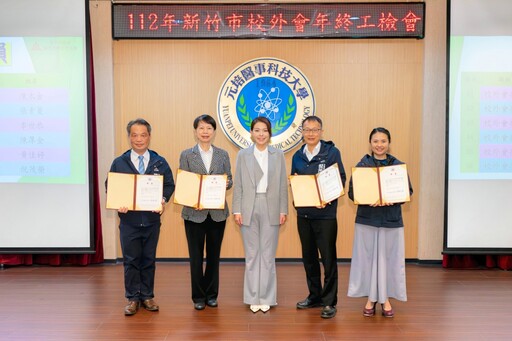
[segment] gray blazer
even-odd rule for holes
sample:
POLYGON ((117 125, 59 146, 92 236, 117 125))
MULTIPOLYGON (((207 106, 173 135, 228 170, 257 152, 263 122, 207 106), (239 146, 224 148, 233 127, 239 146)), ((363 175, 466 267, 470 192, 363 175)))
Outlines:
MULTIPOLYGON (((212 145, 213 151, 212 159, 209 172, 207 171, 201 157, 198 145, 195 146, 182 152, 180 156, 179 168, 191 172, 198 174, 214 174, 218 175, 227 173, 228 183, 227 189, 231 188, 233 184, 229 155, 225 150, 216 147, 212 145)), ((208 210, 210 209, 201 210, 197 210, 191 207, 184 206, 181 215, 183 219, 198 223, 200 223, 206 220, 206 219, 209 212, 212 219, 217 222, 226 220, 229 215, 229 211, 227 201, 223 210, 218 209, 208 210)))
MULTIPOLYGON (((250 225, 255 201, 257 185, 263 174, 263 173, 254 155, 254 145, 246 149, 241 150, 238 154, 236 162, 236 170, 234 184, 232 209, 234 213, 239 213, 242 215, 243 225, 250 225)), ((285 160, 283 152, 273 147, 268 146, 269 159, 268 160, 268 176, 267 199, 269 216, 271 225, 279 225, 281 213, 288 214, 288 187, 285 160)))

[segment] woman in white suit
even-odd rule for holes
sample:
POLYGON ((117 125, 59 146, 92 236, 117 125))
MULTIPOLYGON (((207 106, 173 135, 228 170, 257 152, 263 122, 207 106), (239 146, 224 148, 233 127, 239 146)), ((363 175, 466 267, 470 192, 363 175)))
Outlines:
POLYGON ((256 117, 251 124, 251 138, 254 143, 251 147, 240 151, 237 156, 233 195, 233 209, 235 222, 240 226, 244 245, 245 255, 244 303, 250 305, 250 309, 255 313, 260 310, 266 312, 273 306, 277 304, 277 288, 275 258, 278 242, 279 226, 285 223, 288 212, 288 194, 285 161, 283 152, 269 145, 271 134, 271 123, 266 117, 256 117))

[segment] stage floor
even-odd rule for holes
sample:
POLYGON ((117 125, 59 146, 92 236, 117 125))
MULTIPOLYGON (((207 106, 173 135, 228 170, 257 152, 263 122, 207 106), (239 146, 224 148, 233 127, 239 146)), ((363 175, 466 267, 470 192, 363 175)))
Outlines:
POLYGON ((188 263, 176 263, 158 262, 156 272, 155 300, 160 306, 160 312, 149 312, 142 309, 134 316, 126 317, 123 313, 125 302, 123 284, 123 268, 121 264, 107 264, 82 267, 19 266, 6 268, 0 271, 0 340, 265 340, 277 341, 282 340, 349 340, 368 339, 391 340, 510 340, 512 333, 512 272, 497 270, 447 270, 438 265, 431 266, 407 264, 408 302, 392 301, 395 312, 395 318, 382 317, 379 308, 376 316, 370 318, 361 316, 366 298, 350 298, 346 297, 350 264, 339 263, 339 277, 338 312, 336 318, 325 320, 320 318, 320 308, 297 310, 294 305, 308 295, 303 267, 300 263, 278 263, 278 305, 265 314, 259 312, 254 315, 242 301, 244 263, 221 263, 219 307, 195 311, 190 298, 190 283, 188 263))

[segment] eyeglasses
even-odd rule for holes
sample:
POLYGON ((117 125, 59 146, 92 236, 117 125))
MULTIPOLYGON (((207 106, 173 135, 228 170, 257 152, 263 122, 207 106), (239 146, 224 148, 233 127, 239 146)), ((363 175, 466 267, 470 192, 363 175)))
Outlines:
POLYGON ((316 129, 312 129, 306 128, 308 129, 303 129, 303 134, 307 134, 311 133, 316 135, 317 134, 321 132, 322 130, 323 129, 314 128, 316 129))

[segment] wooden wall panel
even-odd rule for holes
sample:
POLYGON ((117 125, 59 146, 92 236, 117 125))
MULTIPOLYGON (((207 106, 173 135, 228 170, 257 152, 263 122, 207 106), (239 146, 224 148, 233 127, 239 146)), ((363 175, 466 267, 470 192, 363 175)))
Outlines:
MULTIPOLYGON (((408 164, 413 187, 419 188, 419 159, 422 106, 423 40, 386 39, 382 40, 189 40, 130 40, 114 42, 114 81, 116 141, 117 155, 129 148, 125 128, 128 121, 139 116, 147 119, 153 126, 151 148, 166 157, 175 173, 178 165, 180 152, 194 144, 192 122, 195 117, 203 113, 215 114, 218 91, 226 76, 241 63, 257 57, 273 57, 285 60, 299 68, 311 82, 317 104, 316 112, 324 121, 324 139, 334 141, 341 151, 347 173, 368 150, 368 134, 375 126, 383 126, 389 129, 392 135, 391 153, 408 164)), ((187 258, 188 254, 180 206, 169 204, 164 215, 158 254, 159 258, 187 258)), ((338 214, 339 223, 338 258, 351 258, 354 219, 356 208, 346 196, 340 199, 338 214)), ((297 258, 301 256, 294 209, 290 207, 289 221, 281 228, 278 252, 279 258, 297 258)), ((418 198, 413 196, 412 202, 403 206, 406 228, 406 258, 417 258, 418 236, 418 198)), ((239 230, 230 217, 227 224, 222 253, 223 258, 242 258, 244 254, 239 230)), ((216 145, 228 151, 234 168, 238 148, 230 143, 219 128, 215 141, 216 145)), ((289 170, 293 151, 286 154, 287 166, 289 170)), ((231 190, 227 201, 231 204, 231 190)))

